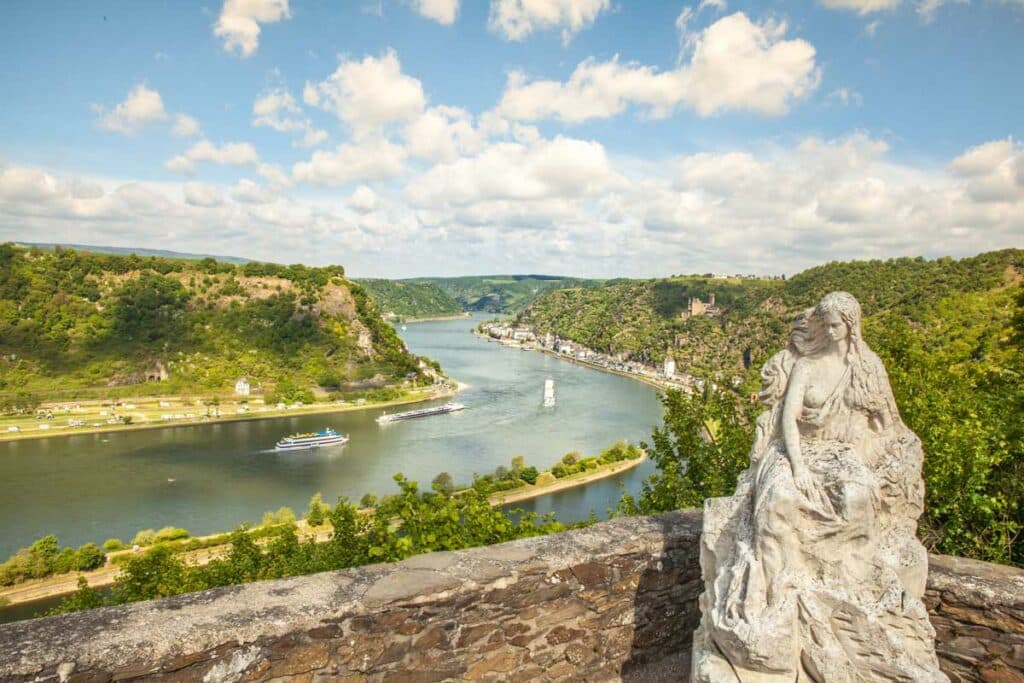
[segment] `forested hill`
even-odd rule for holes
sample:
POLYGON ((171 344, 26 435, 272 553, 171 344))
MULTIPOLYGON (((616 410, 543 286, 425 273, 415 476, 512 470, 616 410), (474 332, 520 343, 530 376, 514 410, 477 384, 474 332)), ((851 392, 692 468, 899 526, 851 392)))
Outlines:
MULTIPOLYGON (((717 387, 732 387, 731 378, 741 379, 735 398, 742 399, 759 387, 757 375, 765 360, 785 343, 791 319, 831 290, 845 290, 855 295, 864 307, 864 339, 884 361, 903 420, 922 439, 925 455, 926 509, 920 523, 920 536, 932 551, 1024 565, 1024 402, 1024 250, 1005 250, 963 259, 912 259, 826 264, 801 273, 788 281, 707 279, 698 277, 612 283, 602 288, 548 292, 520 316, 536 326, 603 351, 618 352, 646 360, 659 360, 668 352, 677 358, 679 370, 718 379, 717 387), (717 315, 681 318, 679 314, 691 295, 706 299, 713 292, 720 309, 717 315)), ((732 490, 738 470, 747 465, 746 450, 733 454, 734 469, 723 468, 724 456, 714 455, 709 465, 726 484, 718 496, 732 490)), ((713 405, 715 399, 670 397, 670 401, 713 405)), ((704 483, 696 488, 697 501, 711 494, 704 483)), ((672 499, 667 509, 693 503, 672 499)))
POLYGON ((518 313, 543 293, 556 289, 588 287, 600 284, 601 281, 556 276, 534 275, 495 275, 491 276, 471 276, 444 278, 438 277, 409 279, 400 282, 418 283, 435 285, 457 302, 463 311, 478 311, 494 313, 518 313))
POLYGON ((328 390, 373 379, 379 385, 417 370, 417 359, 411 356, 363 287, 345 278, 342 266, 315 268, 259 263, 234 264, 215 261, 84 253, 69 249, 46 251, 0 244, 0 398, 35 391, 41 396, 86 392, 179 393, 230 391, 240 376, 282 400, 309 393, 319 387, 328 390), (168 373, 167 381, 145 382, 147 374, 159 373, 161 367, 168 373))
POLYGON ((401 319, 439 317, 457 315, 462 312, 461 306, 436 284, 397 280, 377 279, 359 279, 358 282, 368 290, 385 316, 401 319))
POLYGON ((622 354, 636 360, 657 364, 670 352, 678 361, 680 369, 698 374, 742 375, 746 365, 757 367, 784 344, 790 321, 800 310, 814 304, 827 291, 848 290, 861 302, 866 318, 866 335, 879 333, 878 322, 898 317, 919 328, 942 310, 963 307, 984 318, 983 310, 1002 309, 1019 288, 1024 264, 1024 250, 1003 250, 960 260, 911 258, 841 263, 835 262, 809 269, 787 280, 767 279, 719 279, 697 276, 644 280, 611 281, 603 286, 545 292, 519 316, 520 321, 607 353, 622 354), (691 296, 706 302, 714 293, 718 314, 683 317, 691 296))

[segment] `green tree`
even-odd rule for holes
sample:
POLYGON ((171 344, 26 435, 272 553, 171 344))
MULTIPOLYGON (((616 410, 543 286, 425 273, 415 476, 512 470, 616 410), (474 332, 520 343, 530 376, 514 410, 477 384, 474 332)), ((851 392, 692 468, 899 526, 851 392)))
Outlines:
POLYGON ((74 569, 81 571, 88 571, 104 566, 106 559, 106 555, 99 547, 92 543, 86 543, 78 548, 76 553, 74 569))
POLYGON ((693 396, 677 390, 668 390, 661 399, 664 410, 664 424, 653 431, 651 444, 642 444, 658 469, 644 483, 638 500, 627 493, 618 505, 620 512, 650 514, 688 507, 701 507, 705 498, 730 495, 734 492, 738 475, 749 463, 749 452, 753 442, 753 432, 749 418, 740 406, 738 397, 730 393, 709 390, 693 396))
POLYGON ((152 545, 156 539, 156 531, 152 529, 144 529, 137 532, 132 541, 132 546, 136 545, 142 547, 152 545))
POLYGON ((28 556, 28 567, 29 577, 40 578, 48 575, 54 571, 60 552, 59 541, 55 535, 50 534, 33 542, 29 549, 28 556))
POLYGON ((311 498, 306 516, 306 520, 309 525, 314 527, 322 525, 325 519, 325 511, 329 510, 329 506, 324 503, 320 492, 316 492, 311 498))
POLYGON ((90 586, 84 576, 79 576, 77 582, 77 590, 73 593, 62 600, 57 607, 50 611, 49 614, 59 614, 84 610, 102 606, 104 602, 101 594, 90 586))
POLYGON ((104 541, 103 548, 108 552, 113 552, 121 550, 125 547, 123 542, 117 538, 111 538, 104 541))
POLYGON ((113 589, 114 603, 120 603, 151 599, 179 594, 187 589, 185 565, 174 555, 172 550, 166 546, 158 545, 144 554, 131 558, 122 565, 122 570, 115 581, 113 589))
POLYGON ((518 477, 530 485, 536 484, 539 474, 537 468, 533 466, 526 466, 518 472, 518 477))
POLYGON ((453 492, 454 488, 454 482, 452 476, 447 472, 440 472, 432 481, 431 486, 434 491, 447 496, 453 492))
POLYGON ((152 543, 161 543, 188 538, 190 534, 186 529, 169 526, 167 526, 162 528, 154 534, 152 543))
POLYGON ((117 293, 114 315, 115 320, 114 331, 123 338, 148 342, 160 339, 180 341, 181 329, 180 323, 185 312, 188 293, 178 281, 150 272, 142 272, 138 278, 126 281, 117 293))
POLYGON ((275 511, 266 511, 263 516, 262 521, 262 526, 273 526, 287 524, 294 524, 296 518, 294 512, 286 506, 283 506, 275 511))

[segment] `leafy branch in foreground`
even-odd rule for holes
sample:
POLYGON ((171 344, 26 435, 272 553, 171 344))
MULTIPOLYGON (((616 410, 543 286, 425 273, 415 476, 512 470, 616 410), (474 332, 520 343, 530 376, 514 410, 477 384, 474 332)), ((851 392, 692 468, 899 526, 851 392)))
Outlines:
POLYGON ((734 394, 712 390, 707 382, 705 392, 690 394, 670 389, 661 398, 664 409, 664 424, 652 432, 652 444, 641 444, 658 469, 643 484, 638 499, 626 492, 616 507, 619 514, 652 514, 682 508, 702 507, 704 498, 729 495, 735 490, 737 475, 749 464, 749 452, 754 437, 749 416, 734 394))
POLYGON ((400 560, 419 553, 466 548, 561 531, 565 528, 550 515, 543 517, 517 510, 507 513, 491 505, 487 495, 472 488, 454 497, 441 485, 422 493, 417 484, 400 474, 394 477, 401 491, 382 500, 372 515, 360 513, 355 505, 343 498, 325 514, 333 529, 329 541, 318 544, 313 537, 300 542, 295 523, 279 524, 262 544, 242 527, 231 534, 230 546, 225 555, 201 566, 188 564, 167 545, 158 545, 146 554, 128 559, 107 598, 81 580, 77 591, 62 602, 54 612, 70 612, 97 606, 139 601, 257 580, 282 578, 379 562, 400 560))

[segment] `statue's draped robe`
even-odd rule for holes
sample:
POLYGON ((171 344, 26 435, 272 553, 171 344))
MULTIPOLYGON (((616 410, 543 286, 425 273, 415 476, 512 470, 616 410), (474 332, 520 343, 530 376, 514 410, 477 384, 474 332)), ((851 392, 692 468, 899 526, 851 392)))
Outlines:
POLYGON ((803 495, 795 485, 781 430, 782 398, 794 360, 792 351, 779 352, 764 369, 771 409, 759 418, 750 467, 740 475, 735 496, 705 501, 701 559, 706 591, 701 598, 703 618, 694 641, 693 680, 720 683, 907 681, 948 681, 939 671, 933 645, 935 636, 921 600, 927 572, 927 554, 914 534, 923 499, 920 440, 901 422, 881 362, 867 348, 858 367, 847 366, 842 378, 819 408, 804 407, 797 420, 803 461, 813 481, 812 495, 803 495), (780 557, 780 569, 767 576, 765 556, 780 557))

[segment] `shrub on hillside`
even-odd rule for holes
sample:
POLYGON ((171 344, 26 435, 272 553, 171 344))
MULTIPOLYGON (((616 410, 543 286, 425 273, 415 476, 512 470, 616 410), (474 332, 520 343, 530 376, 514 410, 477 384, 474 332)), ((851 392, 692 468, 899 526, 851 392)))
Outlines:
POLYGON ((151 545, 155 542, 156 535, 156 531, 152 529, 144 529, 137 532, 132 541, 133 546, 137 545, 141 547, 151 545))
POLYGON ((167 526, 155 533, 153 543, 159 543, 173 541, 188 538, 190 535, 186 529, 167 526))
POLYGON ((86 543, 79 548, 75 554, 75 565, 73 568, 79 571, 89 571, 101 567, 105 564, 106 556, 102 549, 92 543, 86 543))
POLYGON ((527 483, 532 485, 537 483, 539 475, 537 468, 533 466, 529 466, 519 470, 518 477, 527 483))
POLYGON ((326 513, 330 508, 324 503, 320 491, 312 496, 306 516, 306 520, 309 525, 314 527, 322 525, 324 522, 326 513))
POLYGON ((278 525, 293 524, 296 520, 294 512, 286 506, 283 506, 276 511, 268 511, 264 513, 262 520, 262 526, 273 526, 278 525))

